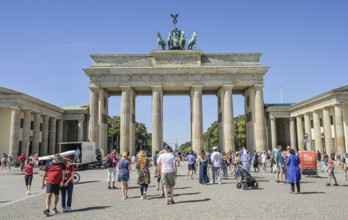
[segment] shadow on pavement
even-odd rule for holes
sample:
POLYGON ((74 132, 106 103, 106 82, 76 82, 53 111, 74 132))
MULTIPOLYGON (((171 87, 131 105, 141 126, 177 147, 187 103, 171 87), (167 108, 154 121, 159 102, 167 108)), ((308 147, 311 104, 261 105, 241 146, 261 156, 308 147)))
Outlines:
POLYGON ((300 194, 323 194, 326 192, 300 192, 300 194))
POLYGON ((192 195, 199 194, 202 192, 194 192, 190 193, 186 193, 174 194, 174 196, 188 195, 192 195))
POLYGON ((91 206, 93 207, 89 207, 77 209, 74 209, 70 212, 81 212, 94 210, 105 209, 110 207, 112 206, 91 206))
POLYGON ((12 200, 9 200, 5 201, 0 201, 0 203, 12 202, 10 201, 12 200))
POLYGON ((188 189, 193 187, 175 187, 174 189, 176 190, 177 189, 188 189))
POLYGON ((206 198, 204 199, 192 200, 180 201, 176 201, 176 204, 184 203, 188 203, 201 202, 206 202, 210 200, 210 198, 206 198))
POLYGON ((98 180, 95 180, 91 181, 86 181, 75 183, 77 185, 86 184, 90 183, 101 182, 98 180))

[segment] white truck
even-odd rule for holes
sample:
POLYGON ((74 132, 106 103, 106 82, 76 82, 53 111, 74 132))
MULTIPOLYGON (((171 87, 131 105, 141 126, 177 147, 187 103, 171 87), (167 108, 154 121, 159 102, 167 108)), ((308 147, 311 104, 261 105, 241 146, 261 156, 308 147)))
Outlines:
POLYGON ((59 152, 62 153, 68 151, 74 150, 75 152, 75 156, 76 158, 76 152, 80 150, 80 154, 77 159, 76 161, 74 157, 73 159, 72 157, 72 165, 77 168, 81 168, 84 169, 91 165, 95 166, 96 160, 96 150, 95 143, 93 142, 63 142, 59 143, 59 152))

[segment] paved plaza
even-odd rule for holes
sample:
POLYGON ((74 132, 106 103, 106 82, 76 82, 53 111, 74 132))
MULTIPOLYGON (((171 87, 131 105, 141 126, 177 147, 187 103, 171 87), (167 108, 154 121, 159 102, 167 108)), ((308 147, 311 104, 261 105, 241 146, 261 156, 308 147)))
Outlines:
MULTIPOLYGON (((255 190, 236 189, 236 180, 231 176, 227 179, 223 179, 222 184, 207 185, 203 186, 198 183, 198 174, 194 176, 194 180, 185 180, 185 174, 188 168, 185 162, 178 169, 177 183, 174 191, 176 204, 166 205, 165 199, 160 197, 160 192, 156 190, 156 179, 152 177, 152 182, 149 187, 147 200, 140 200, 140 193, 136 181, 136 171, 132 170, 129 194, 130 199, 122 200, 120 190, 108 190, 106 181, 107 169, 93 169, 78 171, 81 176, 81 182, 75 185, 73 197, 73 211, 69 213, 52 214, 51 219, 159 219, 340 219, 347 214, 348 182, 344 180, 344 175, 342 169, 336 165, 336 174, 339 186, 325 186, 328 173, 320 174, 319 178, 302 176, 301 194, 290 194, 290 184, 278 184, 274 182, 274 174, 269 172, 263 173, 251 173, 259 182, 259 189, 255 190)), ((35 174, 33 182, 32 195, 25 195, 24 177, 19 170, 9 172, 0 170, 0 207, 1 219, 46 219, 47 217, 42 214, 45 202, 45 190, 40 189, 41 177, 35 174)))

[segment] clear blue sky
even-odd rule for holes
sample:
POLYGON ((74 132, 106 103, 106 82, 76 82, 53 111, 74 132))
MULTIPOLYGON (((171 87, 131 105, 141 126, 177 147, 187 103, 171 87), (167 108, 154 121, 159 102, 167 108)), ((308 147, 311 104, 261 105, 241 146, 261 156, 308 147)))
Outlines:
MULTIPOLYGON (((147 54, 157 48, 156 33, 160 32, 165 36, 173 27, 170 13, 179 13, 177 28, 185 31, 187 39, 194 31, 198 30, 197 47, 205 53, 263 53, 261 60, 262 65, 271 67, 264 79, 264 103, 280 103, 280 86, 283 91, 283 102, 296 103, 332 89, 348 84, 347 66, 348 62, 348 1, 306 0, 281 1, 277 0, 247 0, 215 1, 181 0, 117 1, 113 0, 93 1, 88 0, 32 1, 2 0, 0 6, 0 86, 19 91, 58 106, 66 105, 66 92, 68 88, 68 105, 85 105, 89 103, 89 80, 82 69, 93 65, 89 54, 147 54)), ((164 140, 169 143, 190 141, 189 97, 168 96, 164 98, 164 140)), ((137 121, 144 122, 151 133, 151 97, 137 97, 137 121)), ((216 96, 203 96, 204 131, 217 117, 216 96)), ((109 115, 118 115, 120 111, 120 97, 110 97, 109 115)), ((243 96, 234 96, 234 115, 244 114, 243 96)))

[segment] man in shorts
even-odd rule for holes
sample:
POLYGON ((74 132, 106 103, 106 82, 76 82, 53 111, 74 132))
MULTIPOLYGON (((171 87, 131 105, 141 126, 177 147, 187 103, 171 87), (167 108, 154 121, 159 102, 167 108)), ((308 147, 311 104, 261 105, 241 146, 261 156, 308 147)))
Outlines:
POLYGON ((189 151, 188 158, 187 156, 188 160, 187 158, 188 164, 188 171, 186 179, 190 178, 192 181, 193 177, 193 173, 195 169, 195 165, 196 161, 195 155, 191 152, 193 151, 189 151))
POLYGON ((279 144, 275 150, 274 155, 275 168, 276 174, 275 182, 278 183, 286 183, 283 180, 284 169, 283 162, 283 157, 281 153, 282 149, 282 146, 280 145, 279 144))
POLYGON ((59 195, 60 189, 63 185, 64 177, 63 168, 64 170, 63 165, 61 161, 61 158, 59 154, 55 154, 53 159, 52 162, 48 163, 45 170, 42 181, 42 190, 45 186, 45 180, 46 182, 46 208, 43 213, 47 216, 51 215, 50 214, 50 209, 52 194, 54 194, 54 206, 53 211, 54 213, 58 213, 57 206, 59 199, 59 195))
POLYGON ((161 166, 161 181, 162 185, 165 189, 165 193, 166 203, 167 205, 175 203, 173 199, 173 190, 175 185, 175 181, 177 173, 177 169, 174 155, 170 146, 166 145, 164 148, 164 153, 159 156, 157 162, 158 165, 161 166), (170 195, 167 194, 169 193, 170 195))

